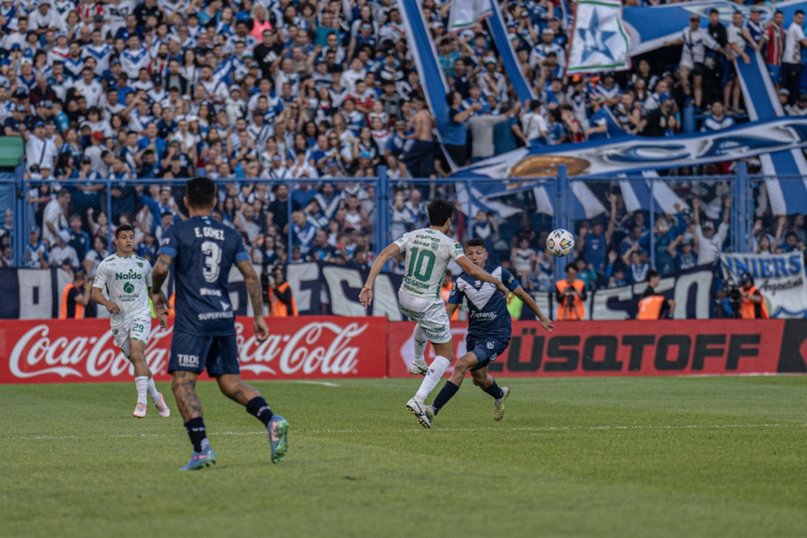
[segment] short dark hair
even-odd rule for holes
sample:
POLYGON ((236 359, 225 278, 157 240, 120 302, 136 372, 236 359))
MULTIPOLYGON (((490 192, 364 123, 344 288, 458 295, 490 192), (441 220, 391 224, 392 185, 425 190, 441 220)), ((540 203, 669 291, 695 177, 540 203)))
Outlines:
POLYGON ((199 209, 208 208, 214 204, 216 193, 216 184, 209 178, 199 176, 188 180, 186 184, 186 194, 189 206, 199 209))
POLYGON ((804 11, 800 9, 798 10, 796 10, 794 14, 794 17, 800 15, 798 14, 804 15, 804 11))
POLYGON ((134 227, 129 224, 121 224, 123 225, 118 226, 115 231, 115 238, 117 239, 121 233, 129 231, 133 233, 134 233, 134 227))
POLYGON ((574 262, 568 263, 565 268, 565 272, 568 274, 570 270, 572 270, 576 273, 578 273, 579 272, 576 265, 576 261, 574 262))
POLYGON ((465 247, 467 248, 476 247, 480 247, 485 248, 486 246, 484 240, 483 240, 479 238, 472 238, 467 241, 465 247))
POLYGON ((649 282, 651 278, 660 277, 660 273, 656 270, 649 270, 647 274, 647 281, 649 282))
POLYGON ((444 225, 446 221, 452 219, 454 212, 453 204, 445 200, 436 199, 432 201, 428 206, 428 212, 430 225, 435 226, 440 226, 444 225))

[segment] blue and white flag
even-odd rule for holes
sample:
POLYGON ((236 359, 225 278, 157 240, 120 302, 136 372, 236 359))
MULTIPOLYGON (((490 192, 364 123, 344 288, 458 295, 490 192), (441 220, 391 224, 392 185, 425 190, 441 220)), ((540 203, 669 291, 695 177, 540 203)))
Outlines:
POLYGON ((569 56, 568 73, 590 73, 625 70, 630 69, 630 59, 628 53, 630 43, 622 21, 622 4, 618 1, 596 0, 581 0, 577 6, 569 56))

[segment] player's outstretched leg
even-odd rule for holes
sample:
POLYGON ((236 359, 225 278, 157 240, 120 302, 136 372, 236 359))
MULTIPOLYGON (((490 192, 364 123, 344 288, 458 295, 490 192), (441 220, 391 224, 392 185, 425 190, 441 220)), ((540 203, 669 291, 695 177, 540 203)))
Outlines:
POLYGON ((221 392, 228 397, 246 407, 247 412, 256 417, 266 428, 268 433, 272 463, 280 463, 288 451, 288 442, 287 437, 288 423, 284 417, 273 413, 269 405, 257 389, 243 382, 238 374, 224 374, 216 377, 221 392))
POLYGON ((172 376, 172 391, 176 399, 177 405, 193 448, 192 455, 186 465, 179 470, 187 471, 201 469, 216 463, 216 455, 207 439, 201 404, 195 390, 196 379, 198 374, 194 372, 184 371, 173 371, 172 376))
POLYGON ((426 413, 431 421, 440 411, 445 404, 457 393, 460 388, 466 373, 469 370, 478 363, 476 356, 472 353, 468 353, 459 360, 455 365, 450 379, 446 381, 431 406, 426 406, 426 413))
POLYGON ((509 395, 510 391, 509 387, 499 387, 494 379, 489 375, 487 367, 476 371, 472 371, 473 382, 483 390, 494 398, 494 420, 499 421, 504 417, 504 403, 509 395))
POLYGON ((437 355, 428 368, 428 370, 419 388, 414 397, 409 400, 406 405, 407 409, 415 416, 420 424, 425 428, 431 428, 430 420, 426 412, 426 408, 425 401, 439 382, 453 359, 453 351, 451 341, 438 344, 433 343, 437 355))
POLYGON ((414 349, 414 359, 408 370, 411 375, 425 375, 429 369, 424 357, 425 348, 428 342, 427 336, 423 330, 419 325, 416 325, 413 333, 414 349))

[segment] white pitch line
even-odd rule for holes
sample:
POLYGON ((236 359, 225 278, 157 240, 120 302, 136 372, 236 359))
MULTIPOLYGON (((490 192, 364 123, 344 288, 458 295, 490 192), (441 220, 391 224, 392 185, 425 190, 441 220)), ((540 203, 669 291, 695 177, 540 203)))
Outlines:
MULTIPOLYGON (((759 424, 722 424, 712 425, 696 424, 674 425, 613 425, 567 426, 520 427, 509 428, 503 427, 447 428, 434 428, 434 433, 470 432, 487 432, 491 431, 504 432, 526 432, 545 433, 575 431, 642 431, 659 430, 664 431, 687 430, 762 429, 789 428, 807 428, 807 423, 763 423, 759 424)), ((180 434, 176 433, 142 433, 99 435, 43 435, 21 436, 0 436, 0 441, 20 441, 93 439, 154 438, 173 437, 180 434)), ((404 429, 334 429, 300 430, 296 433, 304 435, 329 434, 408 433, 421 430, 415 427, 404 429)), ((266 435, 265 431, 210 431, 211 437, 222 436, 241 436, 266 435)))
POLYGON ((334 382, 326 381, 302 380, 296 380, 291 382, 299 384, 315 385, 329 387, 338 387, 342 386, 334 382))

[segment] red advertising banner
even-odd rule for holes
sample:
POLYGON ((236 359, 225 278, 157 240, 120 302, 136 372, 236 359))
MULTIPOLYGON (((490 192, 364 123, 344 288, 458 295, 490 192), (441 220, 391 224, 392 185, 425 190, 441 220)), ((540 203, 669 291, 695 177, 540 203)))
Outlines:
MULTIPOLYGON (((777 373, 784 324, 783 320, 682 320, 661 322, 613 321, 559 322, 552 333, 547 333, 535 322, 514 322, 510 346, 490 367, 491 372, 510 377, 544 377, 680 375, 777 373)), ((407 376, 406 366, 412 361, 414 349, 412 338, 414 322, 389 323, 390 378, 407 376)), ((466 353, 464 340, 466 325, 452 325, 456 355, 466 353)), ((426 354, 434 355, 430 345, 426 354)))
MULTIPOLYGON (((236 327, 242 378, 264 380, 279 379, 384 377, 387 371, 386 322, 385 318, 312 317, 268 318, 271 336, 264 342, 258 342, 254 336, 250 318, 237 318, 236 327)), ((114 344, 107 320, 78 320, 0 321, 0 383, 94 382, 129 381, 132 375, 130 363, 114 344)), ((162 330, 155 324, 146 349, 146 359, 158 380, 166 380, 172 328, 162 330)))

